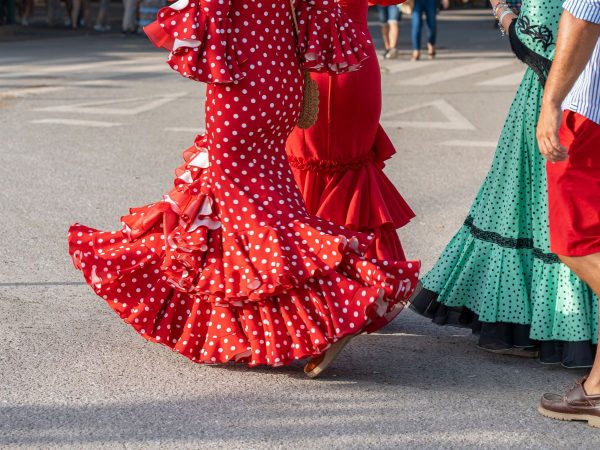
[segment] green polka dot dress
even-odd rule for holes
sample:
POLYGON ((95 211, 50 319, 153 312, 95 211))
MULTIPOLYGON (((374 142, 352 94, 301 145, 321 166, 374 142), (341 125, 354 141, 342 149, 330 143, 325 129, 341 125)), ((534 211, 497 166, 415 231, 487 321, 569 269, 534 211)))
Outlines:
POLYGON ((545 80, 555 48, 558 24, 562 10, 562 0, 523 1, 521 13, 511 28, 511 43, 516 54, 529 65, 515 97, 501 135, 491 168, 472 206, 466 221, 448 245, 435 266, 422 280, 423 289, 413 300, 413 309, 430 316, 438 323, 470 326, 482 332, 480 343, 485 337, 494 336, 492 349, 500 350, 524 347, 538 351, 543 362, 556 362, 571 367, 591 365, 597 334, 598 301, 588 287, 549 251, 547 196, 545 162, 539 152, 535 136, 545 80))

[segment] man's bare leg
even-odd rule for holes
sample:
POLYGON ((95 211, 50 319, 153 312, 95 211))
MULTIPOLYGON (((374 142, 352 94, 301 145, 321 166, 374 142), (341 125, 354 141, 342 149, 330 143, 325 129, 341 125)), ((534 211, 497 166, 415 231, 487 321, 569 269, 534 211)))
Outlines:
MULTIPOLYGON (((560 259, 593 290, 596 296, 600 298, 600 253, 596 253, 588 256, 578 257, 570 257, 560 256, 560 259)), ((600 351, 597 351, 592 369, 585 382, 584 387, 588 395, 593 395, 600 394, 600 351)))

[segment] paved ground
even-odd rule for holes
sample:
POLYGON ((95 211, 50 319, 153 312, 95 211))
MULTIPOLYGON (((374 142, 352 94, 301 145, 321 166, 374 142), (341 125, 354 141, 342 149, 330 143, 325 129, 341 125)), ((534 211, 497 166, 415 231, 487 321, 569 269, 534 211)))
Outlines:
MULTIPOLYGON (((172 170, 179 163, 180 153, 202 126, 202 86, 175 76, 162 61, 165 55, 152 49, 144 39, 110 35, 0 43, 0 182, 2 243, 0 253, 0 447, 135 448, 427 448, 597 448, 598 432, 582 424, 556 423, 537 416, 535 408, 541 392, 562 389, 580 374, 527 361, 481 353, 474 346, 474 338, 463 330, 437 327, 408 311, 381 333, 355 339, 322 380, 306 380, 298 366, 274 370, 198 366, 162 347, 144 342, 89 291, 72 267, 66 253, 65 232, 71 222, 78 221, 101 228, 115 228, 125 208, 152 202, 170 187, 172 170)), ((406 44, 400 61, 383 63, 385 125, 400 151, 388 168, 389 174, 420 216, 400 233, 410 256, 421 258, 428 269, 463 219, 490 162, 496 140, 523 67, 514 61, 486 14, 465 12, 442 15, 440 60, 410 64, 406 44)))

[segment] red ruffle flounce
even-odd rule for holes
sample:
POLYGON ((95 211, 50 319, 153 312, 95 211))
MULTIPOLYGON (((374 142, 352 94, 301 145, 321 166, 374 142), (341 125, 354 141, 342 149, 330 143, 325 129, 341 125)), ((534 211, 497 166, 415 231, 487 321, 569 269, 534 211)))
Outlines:
POLYGON ((324 9, 316 6, 316 2, 308 0, 297 1, 297 19, 299 28, 298 39, 299 52, 302 58, 301 64, 304 69, 315 72, 326 72, 337 74, 357 70, 361 64, 369 56, 367 50, 370 42, 366 35, 355 26, 350 18, 343 14, 334 0, 328 3, 332 6, 324 9))
POLYGON ((384 162, 395 154, 395 148, 384 130, 379 126, 372 149, 360 158, 350 161, 329 161, 316 158, 312 160, 300 159, 288 154, 293 172, 302 192, 309 212, 334 223, 342 224, 352 230, 367 230, 375 234, 376 242, 367 252, 368 256, 389 259, 405 258, 395 231, 405 225, 416 216, 408 204, 383 172, 384 162))
POLYGON ((76 267, 82 271, 87 282, 129 324, 146 339, 164 344, 196 362, 217 363, 240 361, 250 364, 282 365, 298 359, 319 354, 343 336, 379 328, 397 314, 410 296, 417 282, 419 266, 417 262, 379 262, 361 257, 371 243, 373 237, 340 229, 339 235, 333 235, 325 222, 307 216, 306 221, 296 221, 281 225, 261 225, 232 233, 224 233, 216 200, 210 185, 208 154, 205 139, 200 136, 195 145, 184 153, 185 164, 178 169, 175 187, 159 202, 131 210, 130 214, 122 218, 123 229, 115 232, 103 232, 77 224, 69 229, 69 251, 76 267))
POLYGON ((168 62, 172 69, 177 71, 183 76, 200 82, 211 83, 231 83, 244 77, 241 66, 247 59, 242 50, 238 41, 238 36, 228 15, 216 17, 205 14, 201 11, 200 0, 180 0, 159 10, 156 21, 144 27, 144 31, 155 46, 166 49, 171 52, 168 62))

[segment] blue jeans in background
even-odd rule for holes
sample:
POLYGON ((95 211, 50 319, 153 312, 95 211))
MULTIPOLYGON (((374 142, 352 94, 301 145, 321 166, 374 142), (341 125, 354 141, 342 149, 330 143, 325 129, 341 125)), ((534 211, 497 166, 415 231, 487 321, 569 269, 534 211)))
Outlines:
POLYGON ((436 41, 437 27, 437 20, 436 15, 438 4, 438 0, 414 0, 414 7, 412 15, 412 42, 413 50, 421 50, 421 44, 422 16, 425 13, 428 31, 427 42, 432 45, 435 45, 436 41))

